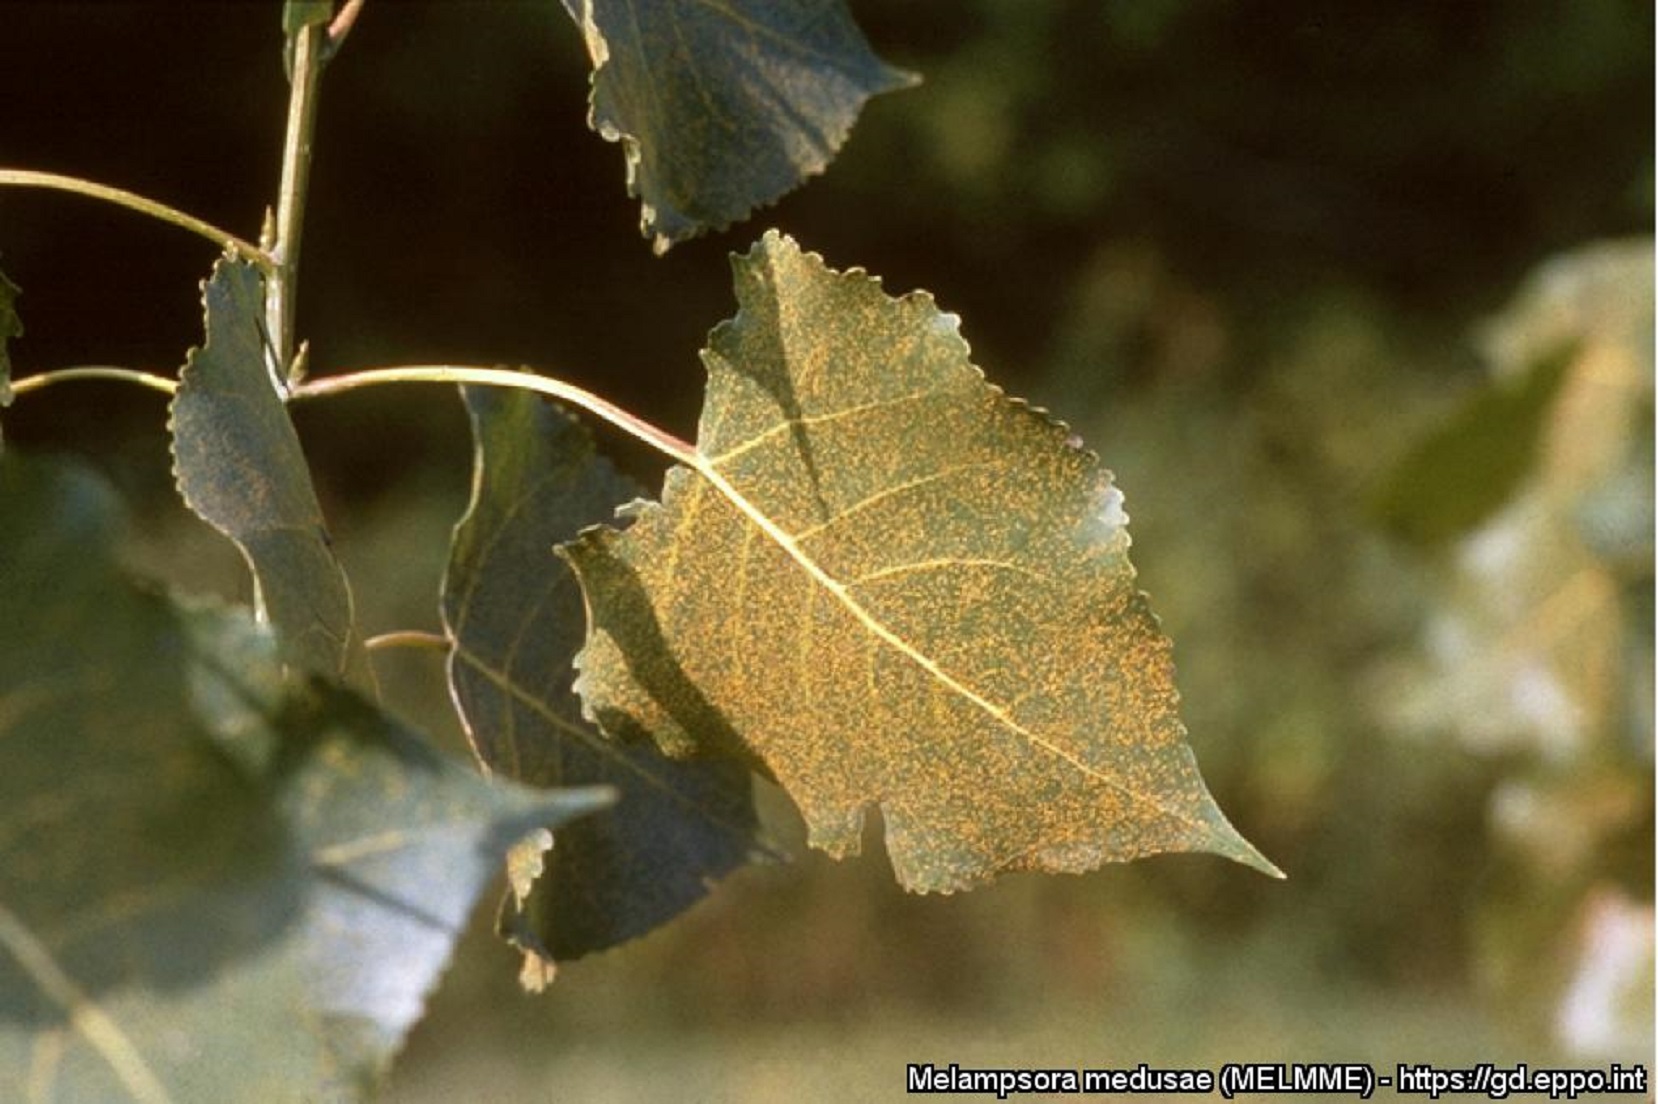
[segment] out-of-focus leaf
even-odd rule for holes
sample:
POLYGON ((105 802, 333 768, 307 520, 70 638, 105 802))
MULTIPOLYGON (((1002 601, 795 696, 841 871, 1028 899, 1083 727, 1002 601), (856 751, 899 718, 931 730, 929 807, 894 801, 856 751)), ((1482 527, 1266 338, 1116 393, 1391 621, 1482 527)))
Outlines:
POLYGON ((256 607, 274 628, 283 662, 304 671, 334 677, 366 675, 366 658, 355 622, 348 580, 332 549, 299 441, 267 368, 262 321, 261 277, 251 264, 228 257, 219 260, 204 287, 206 340, 188 354, 171 407, 174 466, 179 489, 190 508, 240 547, 254 578, 256 607))
POLYGON ((352 1098, 382 1069, 419 1013, 466 919, 514 839, 594 807, 593 792, 538 793, 485 781, 465 765, 445 758, 344 689, 284 680, 268 630, 231 611, 183 608, 124 579, 113 566, 114 511, 106 489, 77 471, 11 458, 0 463, 0 617, 0 914, 0 1099, 192 1101, 352 1098))
POLYGON ((1647 241, 1595 245, 1543 265, 1492 328, 1486 342, 1495 377, 1513 382, 1549 368, 1541 358, 1551 350, 1572 349, 1540 415, 1532 463, 1493 515, 1454 545, 1424 644, 1421 669, 1397 673, 1410 692, 1388 693, 1391 714, 1403 729, 1454 731, 1469 747, 1509 750, 1528 747, 1553 764, 1570 762, 1626 737, 1645 763, 1651 758, 1650 610, 1630 597, 1650 593, 1652 572, 1652 245, 1647 241), (1631 666, 1621 659, 1633 649, 1641 657, 1631 666))
POLYGON ((1499 755, 1505 778, 1492 792, 1487 816, 1495 846, 1470 911, 1474 976, 1486 993, 1510 1009, 1551 1009, 1532 1026, 1552 1032, 1563 1052, 1588 1061, 1652 1035, 1651 1001, 1619 1006, 1631 991, 1620 982, 1651 973, 1651 902, 1630 915, 1605 916, 1613 886, 1637 884, 1650 877, 1652 849, 1653 663, 1653 257, 1651 240, 1596 244, 1555 258, 1539 267, 1483 336, 1495 387, 1523 385, 1551 350, 1571 349, 1537 425, 1530 463, 1494 513, 1424 566, 1435 592, 1418 653, 1393 664, 1382 686, 1386 715, 1402 732, 1453 739, 1464 750, 1499 755), (1619 928, 1629 918, 1645 928, 1645 952, 1619 928))
POLYGON ((565 414, 528 393, 466 387, 463 391, 476 443, 472 502, 457 529, 443 593, 443 613, 452 643, 449 672, 453 693, 475 751, 489 769, 540 787, 608 783, 620 795, 616 809, 566 827, 549 855, 526 857, 545 866, 525 876, 524 892, 503 907, 502 929, 530 959, 566 960, 638 936, 675 916, 705 895, 715 880, 756 856, 756 825, 748 770, 728 761, 683 762, 667 759, 650 741, 610 741, 583 721, 572 687, 572 662, 583 636, 582 599, 574 576, 551 549, 588 526, 613 517, 617 504, 637 497, 637 488, 594 454, 587 432, 565 414))
POLYGON ((1202 783, 1178 715, 1170 646, 1134 582, 1121 499, 1107 472, 1060 424, 987 386, 950 317, 923 292, 893 300, 864 272, 837 273, 774 232, 734 264, 740 312, 714 331, 704 358, 710 376, 694 464, 669 471, 661 504, 643 504, 625 534, 599 527, 565 548, 588 598, 589 629, 576 684, 588 713, 610 732, 648 731, 670 753, 721 752, 757 758, 803 810, 812 843, 838 856, 856 851, 866 808, 879 807, 898 879, 915 891, 957 891, 1009 870, 1083 871, 1161 851, 1206 850, 1276 872, 1227 822, 1202 783))
POLYGON ((916 77, 880 62, 839 0, 800 0, 784 4, 755 0, 735 0, 715 5, 676 0, 562 0, 566 9, 582 30, 593 68, 590 126, 606 139, 623 144, 629 193, 642 199, 642 230, 658 252, 708 229, 724 227, 776 199, 823 169, 842 144, 867 98, 914 83, 916 77))
POLYGON ((1438 546, 1474 528, 1502 506, 1533 465, 1545 416, 1576 350, 1568 346, 1546 356, 1519 380, 1493 380, 1473 395, 1439 430, 1421 442, 1393 469, 1375 500, 1375 512, 1383 526, 1398 536, 1426 546, 1438 546))
POLYGON ((1571 976, 1556 1009, 1556 1034, 1568 1054, 1610 1060, 1645 1053, 1654 1037, 1653 988, 1658 969, 1654 951, 1655 916, 1652 902, 1638 899, 1615 884, 1602 883, 1588 891, 1569 930, 1574 937, 1567 952, 1572 962, 1571 976))

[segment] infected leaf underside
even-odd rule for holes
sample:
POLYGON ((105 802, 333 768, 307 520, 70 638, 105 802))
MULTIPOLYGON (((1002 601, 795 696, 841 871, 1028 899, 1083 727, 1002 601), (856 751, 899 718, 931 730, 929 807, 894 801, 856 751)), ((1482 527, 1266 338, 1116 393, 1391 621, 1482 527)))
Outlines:
POLYGON ((564 549, 587 595, 591 623, 577 683, 587 713, 609 731, 646 731, 674 755, 713 750, 758 760, 802 807, 813 843, 839 856, 856 850, 865 808, 879 806, 897 877, 912 890, 956 891, 1010 870, 1080 871, 1165 850, 1207 850, 1277 873, 1226 821, 1200 779, 1178 715, 1169 643, 1135 584, 1120 496, 1093 455, 1074 446, 1065 427, 987 386, 948 316, 923 293, 892 300, 863 272, 837 273, 774 232, 735 264, 740 313, 712 334, 696 470, 671 469, 660 504, 643 505, 626 533, 597 528, 564 549))

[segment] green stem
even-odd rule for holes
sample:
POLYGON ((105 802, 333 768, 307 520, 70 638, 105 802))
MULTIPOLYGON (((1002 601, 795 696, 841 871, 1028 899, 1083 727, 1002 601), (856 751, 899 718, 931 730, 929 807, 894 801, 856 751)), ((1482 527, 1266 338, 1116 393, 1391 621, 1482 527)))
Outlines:
POLYGON ((504 369, 446 365, 416 365, 368 370, 307 381, 293 388, 289 397, 296 399, 319 397, 381 384, 411 382, 446 383, 504 387, 533 391, 584 409, 679 462, 692 467, 700 467, 698 454, 692 445, 585 390, 560 380, 527 372, 504 369))
POLYGON ((0 168, 0 186, 33 187, 65 191, 108 202, 134 210, 187 230, 245 258, 267 273, 275 272, 278 263, 270 254, 256 246, 204 221, 151 199, 123 190, 79 178, 44 172, 0 168))
POLYGON ((96 366, 78 366, 39 373, 11 381, 11 388, 14 394, 20 395, 58 383, 80 380, 109 380, 131 383, 171 395, 177 392, 178 383, 172 379, 132 369, 102 365, 96 366))
POLYGON ((266 324, 277 359, 278 384, 293 365, 295 346, 294 320, 301 242, 311 163, 322 56, 329 29, 320 23, 301 27, 294 36, 292 78, 272 250, 276 265, 267 283, 266 324))

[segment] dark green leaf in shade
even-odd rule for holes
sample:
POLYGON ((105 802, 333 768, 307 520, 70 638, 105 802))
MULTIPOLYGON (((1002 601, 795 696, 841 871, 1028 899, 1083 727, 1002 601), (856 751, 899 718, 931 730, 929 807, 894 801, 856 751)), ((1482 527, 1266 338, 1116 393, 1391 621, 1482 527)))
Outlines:
POLYGON ((629 193, 642 199, 642 230, 659 253, 679 241, 744 218, 756 207, 772 202, 824 168, 845 139, 868 97, 912 84, 917 79, 878 60, 840 0, 731 0, 717 5, 678 0, 562 0, 582 31, 593 66, 590 124, 603 138, 623 144, 629 193))
POLYGON ((11 385, 11 363, 8 343, 11 339, 21 336, 24 330, 15 305, 19 289, 0 271, 0 408, 10 405, 14 397, 11 385))
POLYGON ((863 271, 836 273, 774 231, 734 263, 739 314, 714 330, 704 360, 710 375, 693 466, 670 469, 660 504, 642 504, 627 532, 598 527, 564 548, 585 591, 590 621, 576 685, 587 711, 608 730, 640 728, 673 754, 720 751, 759 759, 803 811, 812 843, 838 856, 857 850, 866 809, 879 808, 897 878, 914 891, 958 891, 1010 870, 1078 872, 1160 851, 1205 850, 1277 873, 1229 824, 1202 783, 1178 713, 1170 644, 1135 584, 1121 496, 1100 464, 1061 424, 988 386, 949 316, 923 292, 892 299, 863 271))
POLYGON ((1538 360, 1520 379, 1492 379, 1471 395, 1443 426, 1414 447, 1390 473, 1373 499, 1373 512, 1381 524, 1397 536, 1425 547, 1439 546, 1473 529, 1506 503, 1533 464, 1548 411, 1577 348, 1567 344, 1538 360))
POLYGON ((637 497, 637 488, 594 454, 587 432, 563 412, 529 393, 463 388, 476 444, 472 502, 456 530, 443 592, 443 615, 452 643, 449 672, 453 694, 479 760, 492 771, 539 787, 607 783, 620 795, 615 809, 568 826, 549 855, 525 855, 524 900, 509 900, 502 913, 503 932, 526 952, 527 978, 538 977, 538 962, 567 960, 633 938, 667 921, 703 897, 715 880, 758 855, 749 771, 730 760, 678 761, 668 759, 648 740, 609 740, 583 721, 571 686, 573 657, 583 641, 583 608, 579 586, 552 546, 571 539, 583 528, 614 517, 617 504, 637 497))
POLYGON ((0 461, 0 616, 7 629, 0 637, 0 1100, 352 1100, 371 1084, 419 1014, 467 918, 515 839, 595 807, 595 792, 540 793, 484 780, 467 764, 446 758, 342 687, 284 678, 268 628, 226 609, 185 608, 126 579, 114 567, 112 498, 88 473, 10 456, 0 461))
POLYGON ((239 546, 253 574, 256 606, 274 628, 283 662, 302 671, 335 677, 366 678, 367 665, 345 572, 333 553, 300 443, 267 367, 260 274, 252 265, 227 257, 219 260, 204 287, 206 340, 188 354, 170 410, 175 474, 183 498, 191 509, 239 546))

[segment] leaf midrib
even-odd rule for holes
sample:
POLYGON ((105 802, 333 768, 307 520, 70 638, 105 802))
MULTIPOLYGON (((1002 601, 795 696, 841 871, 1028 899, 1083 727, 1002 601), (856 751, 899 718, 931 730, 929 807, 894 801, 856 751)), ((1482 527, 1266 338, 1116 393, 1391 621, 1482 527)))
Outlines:
POLYGON ((999 724, 1044 751, 1069 764, 1081 774, 1190 827, 1209 831, 1208 824, 1095 768, 1010 717, 1005 710, 949 673, 878 619, 849 593, 848 587, 826 571, 799 546, 796 540, 738 490, 718 469, 717 462, 698 453, 695 458, 695 470, 841 604, 870 633, 921 668, 955 694, 974 705, 999 724))

